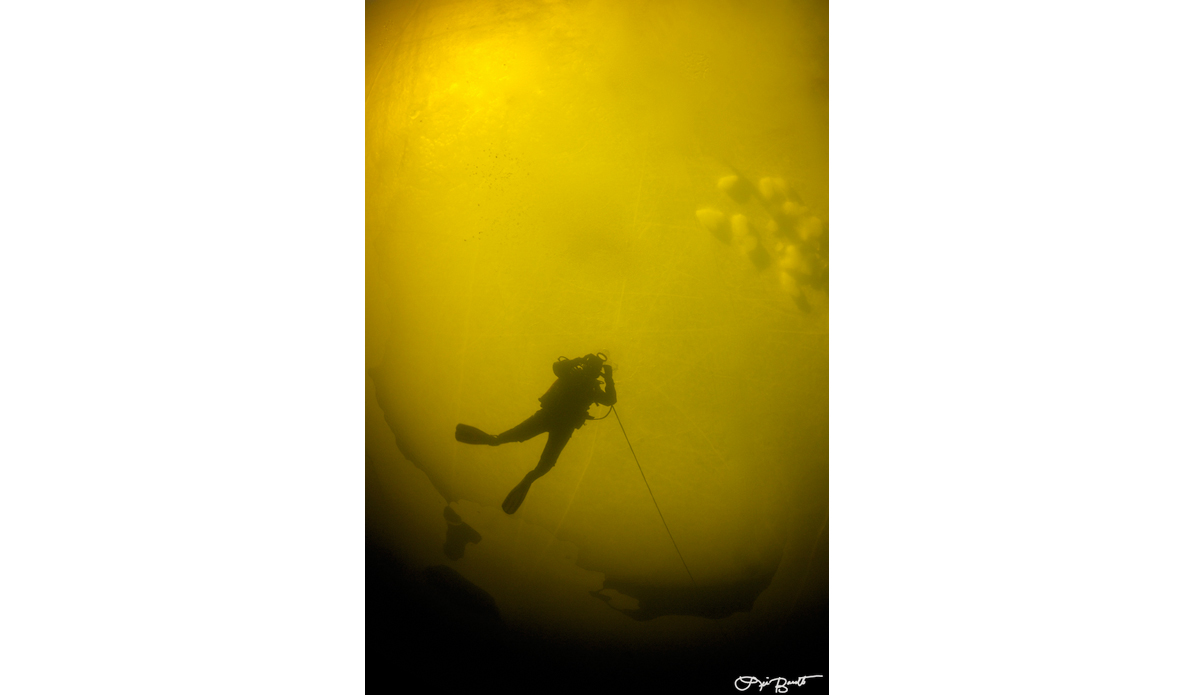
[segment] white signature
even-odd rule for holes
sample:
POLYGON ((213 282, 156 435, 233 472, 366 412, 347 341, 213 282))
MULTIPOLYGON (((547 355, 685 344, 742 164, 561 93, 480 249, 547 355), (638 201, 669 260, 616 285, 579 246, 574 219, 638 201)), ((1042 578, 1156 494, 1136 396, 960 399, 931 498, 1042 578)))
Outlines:
POLYGON ((776 693, 787 693, 789 685, 803 686, 808 678, 821 678, 821 675, 810 675, 800 677, 794 681, 789 681, 782 677, 771 678, 764 680, 760 680, 755 677, 743 676, 735 680, 735 687, 740 691, 744 691, 754 685, 759 685, 759 692, 768 685, 774 683, 776 693))

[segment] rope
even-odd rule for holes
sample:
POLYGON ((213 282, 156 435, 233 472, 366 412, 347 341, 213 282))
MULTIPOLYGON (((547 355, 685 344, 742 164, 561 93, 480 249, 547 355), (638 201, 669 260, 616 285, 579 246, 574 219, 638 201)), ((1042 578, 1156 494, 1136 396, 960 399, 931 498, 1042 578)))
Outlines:
POLYGON ((596 421, 606 419, 612 411, 613 407, 614 406, 610 406, 610 410, 604 416, 597 418, 590 415, 586 416, 588 420, 596 421))
POLYGON ((615 405, 609 410, 615 413, 619 424, 629 446, 639 470, 647 487, 648 491, 671 540, 686 570, 694 585, 698 586, 684 559, 659 507, 638 460, 638 459, 621 421, 619 414, 615 410, 615 405))

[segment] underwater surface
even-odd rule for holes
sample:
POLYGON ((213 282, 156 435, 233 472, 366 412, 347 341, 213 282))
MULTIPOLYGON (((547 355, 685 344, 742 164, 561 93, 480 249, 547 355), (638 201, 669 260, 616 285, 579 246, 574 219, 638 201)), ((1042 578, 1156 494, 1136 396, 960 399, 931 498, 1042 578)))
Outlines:
POLYGON ((548 668, 591 674, 568 689, 619 687, 634 667, 666 679, 685 671, 714 692, 731 692, 735 676, 824 674, 827 662, 828 464, 828 159, 827 4, 820 2, 383 2, 366 4, 366 433, 369 678, 430 679, 450 668, 492 664, 491 678, 523 678, 548 668), (603 352, 616 387, 616 410, 593 404, 590 421, 574 431, 556 461, 511 515, 500 507, 510 490, 537 464, 548 435, 497 446, 474 446, 454 439, 459 422, 495 435, 529 418, 555 379, 554 362, 603 352))

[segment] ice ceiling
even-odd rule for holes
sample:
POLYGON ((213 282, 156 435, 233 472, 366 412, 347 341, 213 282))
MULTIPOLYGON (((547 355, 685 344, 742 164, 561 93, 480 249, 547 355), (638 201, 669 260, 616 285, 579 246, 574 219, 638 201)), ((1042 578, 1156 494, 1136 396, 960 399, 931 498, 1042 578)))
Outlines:
POLYGON ((447 565, 493 596, 504 621, 562 635, 637 644, 727 638, 780 620, 806 592, 825 592, 824 579, 806 576, 827 520, 827 21, 823 6, 798 3, 376 2, 367 5, 366 89, 367 457, 369 495, 379 500, 376 524, 413 567, 447 565), (496 448, 461 445, 452 434, 460 421, 496 433, 529 417, 553 379, 555 359, 605 351, 614 366, 619 416, 695 582, 691 582, 661 522, 615 416, 577 430, 552 471, 534 484, 522 508, 510 517, 499 508, 506 494, 537 461, 545 436, 496 448))

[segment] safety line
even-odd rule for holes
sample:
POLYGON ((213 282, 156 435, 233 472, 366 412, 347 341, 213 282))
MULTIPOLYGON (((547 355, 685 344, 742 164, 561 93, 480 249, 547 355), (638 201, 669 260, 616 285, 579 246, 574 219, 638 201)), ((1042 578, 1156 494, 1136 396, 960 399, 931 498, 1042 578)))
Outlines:
POLYGON ((657 510, 671 540, 686 570, 694 585, 698 585, 686 563, 682 554, 673 536, 649 485, 630 441, 621 421, 619 414, 615 410, 615 405, 610 410, 615 413, 623 434, 625 437, 641 474, 657 510))

